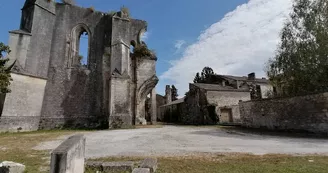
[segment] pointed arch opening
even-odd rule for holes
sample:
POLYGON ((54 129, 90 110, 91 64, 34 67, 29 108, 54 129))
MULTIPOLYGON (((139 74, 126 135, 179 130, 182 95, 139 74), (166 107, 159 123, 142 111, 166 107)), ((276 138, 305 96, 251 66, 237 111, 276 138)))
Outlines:
POLYGON ((72 29, 71 38, 71 43, 70 58, 68 66, 71 67, 83 67, 88 68, 89 66, 90 49, 91 37, 92 39, 91 33, 88 27, 84 24, 79 24, 72 29))

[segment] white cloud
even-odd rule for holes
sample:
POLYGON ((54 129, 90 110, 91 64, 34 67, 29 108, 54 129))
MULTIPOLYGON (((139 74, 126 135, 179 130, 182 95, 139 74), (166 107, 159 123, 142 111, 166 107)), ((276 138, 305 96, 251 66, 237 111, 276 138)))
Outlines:
POLYGON ((175 43, 174 47, 178 50, 180 50, 182 47, 186 42, 187 41, 181 40, 177 40, 175 43))
POLYGON ((251 72, 255 72, 258 77, 265 76, 264 69, 264 65, 269 58, 273 56, 280 39, 279 34, 288 15, 291 11, 292 4, 292 0, 251 0, 246 4, 240 5, 233 11, 225 15, 223 19, 206 29, 199 37, 197 42, 187 47, 181 58, 173 62, 176 63, 159 77, 163 82, 168 81, 174 82, 181 94, 188 90, 188 84, 193 80, 195 73, 201 71, 204 66, 211 66, 216 73, 236 75, 246 75, 251 72))
POLYGON ((150 33, 148 31, 146 32, 141 36, 141 40, 145 42, 146 42, 149 37, 150 33))

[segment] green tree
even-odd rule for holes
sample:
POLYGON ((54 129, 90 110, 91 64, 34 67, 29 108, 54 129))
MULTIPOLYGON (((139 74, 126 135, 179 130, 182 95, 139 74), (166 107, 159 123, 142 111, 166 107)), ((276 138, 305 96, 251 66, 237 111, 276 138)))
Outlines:
POLYGON ((196 83, 206 83, 210 84, 213 83, 213 75, 215 75, 215 74, 212 68, 208 67, 204 67, 201 73, 201 75, 198 74, 200 73, 196 73, 196 75, 193 82, 196 83))
POLYGON ((171 94, 172 101, 178 100, 178 89, 173 85, 172 84, 171 89, 172 87, 171 94))
POLYGON ((0 42, 0 94, 4 94, 10 92, 10 89, 7 87, 10 85, 10 81, 12 81, 12 79, 10 73, 10 69, 13 67, 14 63, 9 67, 7 67, 5 66, 9 59, 4 57, 4 54, 9 54, 10 52, 10 48, 3 43, 0 42))
POLYGON ((195 83, 201 83, 201 79, 199 73, 200 72, 197 72, 195 77, 193 81, 195 83))
POLYGON ((316 0, 312 1, 306 0, 295 0, 293 7, 293 11, 290 15, 290 20, 287 21, 281 33, 281 42, 277 49, 276 56, 268 62, 268 66, 267 75, 274 86, 281 90, 280 94, 286 96, 292 96, 311 93, 328 91, 328 17, 328 6, 326 0, 316 0))
POLYGON ((208 67, 204 67, 201 73, 201 78, 203 81, 207 83, 208 82, 210 82, 211 76, 214 75, 214 72, 212 68, 208 67))

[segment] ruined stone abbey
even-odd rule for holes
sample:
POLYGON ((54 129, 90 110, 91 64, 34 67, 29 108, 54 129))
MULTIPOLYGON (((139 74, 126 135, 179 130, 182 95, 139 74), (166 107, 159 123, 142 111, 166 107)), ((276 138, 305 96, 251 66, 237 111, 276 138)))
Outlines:
POLYGON ((149 56, 134 56, 130 48, 134 46, 145 45, 140 38, 147 29, 147 23, 141 20, 131 19, 123 10, 113 14, 109 14, 96 11, 91 8, 84 8, 68 4, 55 2, 47 0, 26 0, 22 10, 22 17, 19 30, 10 31, 9 45, 11 49, 10 58, 12 62, 16 60, 12 73, 13 80, 10 86, 12 91, 5 96, 0 122, 1 129, 18 130, 29 130, 63 128, 88 128, 111 127, 116 128, 156 121, 156 94, 154 89, 158 81, 155 69, 157 57, 153 54, 149 56), (87 63, 81 64, 79 52, 80 37, 84 32, 88 38, 88 48, 87 63), (151 98, 151 114, 149 118, 145 117, 145 101, 149 93, 151 98))

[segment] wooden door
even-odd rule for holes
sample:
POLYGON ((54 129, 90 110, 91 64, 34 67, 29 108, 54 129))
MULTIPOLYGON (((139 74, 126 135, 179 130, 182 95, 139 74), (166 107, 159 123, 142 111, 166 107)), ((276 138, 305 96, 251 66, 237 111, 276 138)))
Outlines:
POLYGON ((220 119, 220 123, 231 123, 233 122, 232 113, 232 109, 224 108, 222 109, 221 110, 220 119))

